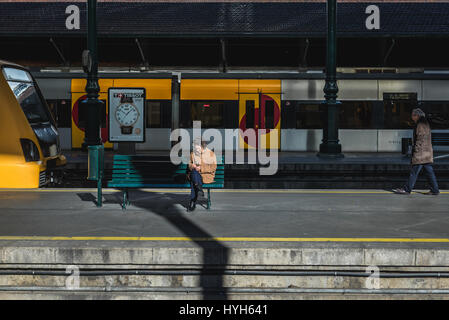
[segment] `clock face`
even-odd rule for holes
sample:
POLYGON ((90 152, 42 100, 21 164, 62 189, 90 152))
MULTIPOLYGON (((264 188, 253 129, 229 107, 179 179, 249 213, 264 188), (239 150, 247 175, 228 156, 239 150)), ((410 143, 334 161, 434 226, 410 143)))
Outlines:
POLYGON ((129 103, 123 103, 117 107, 115 112, 115 116, 118 122, 123 126, 130 126, 134 124, 137 120, 139 116, 139 113, 137 109, 133 104, 129 103))

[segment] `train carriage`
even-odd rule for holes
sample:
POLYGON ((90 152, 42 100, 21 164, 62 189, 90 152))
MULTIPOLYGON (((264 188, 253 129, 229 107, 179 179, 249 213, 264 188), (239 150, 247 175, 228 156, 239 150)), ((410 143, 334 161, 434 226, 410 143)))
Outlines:
MULTIPOLYGON (((322 103, 324 99, 323 89, 325 81, 323 75, 309 74, 296 78, 292 75, 253 73, 231 75, 183 73, 179 86, 173 86, 172 74, 141 74, 138 79, 131 75, 108 74, 100 80, 100 98, 107 102, 107 91, 109 87, 145 87, 147 91, 146 112, 146 143, 137 144, 137 150, 169 150, 171 146, 169 138, 175 118, 179 127, 191 130, 193 121, 200 120, 203 129, 214 128, 220 131, 227 129, 266 129, 268 142, 281 151, 317 152, 321 142, 324 123, 322 103), (175 101, 179 96, 179 106, 175 108, 175 101), (172 117, 172 112, 177 112, 177 117, 172 117)), ((442 140, 436 150, 449 150, 449 76, 439 74, 399 74, 385 75, 368 74, 363 76, 348 74, 338 80, 339 120, 339 133, 343 152, 401 152, 402 138, 411 138, 410 111, 420 102, 431 119, 432 127, 442 140)), ((51 104, 57 105, 56 113, 66 124, 66 128, 61 128, 64 149, 80 149, 84 137, 83 128, 85 117, 78 113, 77 104, 84 95, 85 80, 80 78, 70 78, 70 74, 63 76, 40 73, 38 77, 44 88, 44 94, 51 104), (65 80, 65 88, 60 87, 65 80)), ((106 107, 103 111, 102 134, 106 147, 112 148, 113 144, 107 143, 107 118, 106 107)), ((257 146, 248 145, 243 138, 233 148, 253 148, 257 146)))

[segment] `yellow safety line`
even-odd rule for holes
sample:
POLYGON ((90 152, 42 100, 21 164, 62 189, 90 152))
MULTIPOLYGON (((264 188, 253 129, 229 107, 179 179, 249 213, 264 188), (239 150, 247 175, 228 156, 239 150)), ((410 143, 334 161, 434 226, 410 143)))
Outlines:
MULTIPOLYGON (((305 194, 395 194, 391 191, 377 190, 302 190, 288 189, 284 190, 274 189, 213 189, 213 192, 234 193, 282 193, 305 194)), ((71 192, 96 192, 97 188, 73 189, 0 189, 0 192, 71 192)), ((178 193, 190 192, 189 188, 181 189, 172 189, 168 188, 160 189, 153 189, 146 188, 138 190, 143 191, 178 193)), ((118 189, 104 188, 102 192, 118 192, 118 189)), ((440 191, 441 194, 449 194, 449 191, 440 191)), ((417 193, 420 194, 421 192, 414 191, 413 193, 417 193)))
POLYGON ((260 237, 177 237, 93 237, 89 236, 79 237, 70 237, 58 236, 54 237, 42 236, 0 236, 0 241, 22 240, 45 241, 63 241, 67 240, 74 241, 178 241, 201 242, 208 241, 233 242, 396 242, 412 242, 416 243, 431 242, 449 242, 449 238, 304 238, 260 237))

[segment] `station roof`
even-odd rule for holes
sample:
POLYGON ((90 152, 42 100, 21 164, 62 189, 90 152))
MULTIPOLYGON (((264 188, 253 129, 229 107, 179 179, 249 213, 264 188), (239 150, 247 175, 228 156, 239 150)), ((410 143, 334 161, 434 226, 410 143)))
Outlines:
MULTIPOLYGON (((211 1, 154 1, 145 0, 120 2, 108 0, 98 2, 97 12, 98 22, 98 33, 103 36, 118 37, 156 37, 227 36, 242 36, 323 37, 326 33, 326 2, 322 0, 297 0, 248 2, 225 1, 221 2, 211 1)), ((373 37, 386 36, 410 36, 449 35, 449 1, 384 1, 371 3, 354 0, 352 1, 338 1, 337 32, 340 37, 353 36, 373 37), (367 23, 378 8, 379 29, 368 29, 367 23), (377 9, 372 8, 373 3, 377 9)), ((85 34, 87 26, 86 19, 86 1, 46 1, 0 0, 0 36, 50 35, 77 36, 85 34), (79 28, 76 22, 79 16, 79 28)))
MULTIPOLYGON (((223 70, 223 64, 231 72, 243 72, 247 70, 273 70, 277 72, 317 69, 324 69, 326 59, 326 38, 244 38, 238 37, 225 39, 223 47, 218 38, 137 38, 120 38, 98 37, 98 53, 100 68, 142 71, 142 67, 148 71, 198 70, 223 70)), ((449 36, 443 37, 357 38, 339 38, 337 42, 337 66, 341 68, 409 68, 445 70, 449 68, 448 53, 441 49, 449 40, 449 36)), ((1 59, 8 60, 28 67, 41 68, 59 67, 81 69, 81 61, 82 51, 87 48, 86 37, 81 35, 77 37, 30 36, 26 37, 10 37, 0 36, 1 59)))

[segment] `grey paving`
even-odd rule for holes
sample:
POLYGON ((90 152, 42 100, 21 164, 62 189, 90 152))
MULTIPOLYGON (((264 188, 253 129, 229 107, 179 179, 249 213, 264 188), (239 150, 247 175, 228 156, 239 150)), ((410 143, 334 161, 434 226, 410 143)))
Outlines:
MULTIPOLYGON (((131 192, 132 205, 124 212, 119 205, 121 193, 117 191, 107 191, 104 196, 104 207, 96 208, 94 201, 96 194, 94 190, 59 190, 22 191, 0 191, 0 236, 68 236, 72 237, 87 236, 110 237, 263 237, 338 238, 449 238, 449 194, 445 193, 438 196, 432 196, 415 193, 409 196, 397 195, 376 190, 371 193, 363 193, 347 190, 342 193, 320 193, 316 190, 309 191, 253 190, 223 190, 226 192, 212 192, 213 208, 209 211, 200 205, 194 213, 187 212, 185 208, 188 202, 188 190, 148 190, 131 192)), ((433 244, 437 246, 445 246, 445 244, 433 244)))

